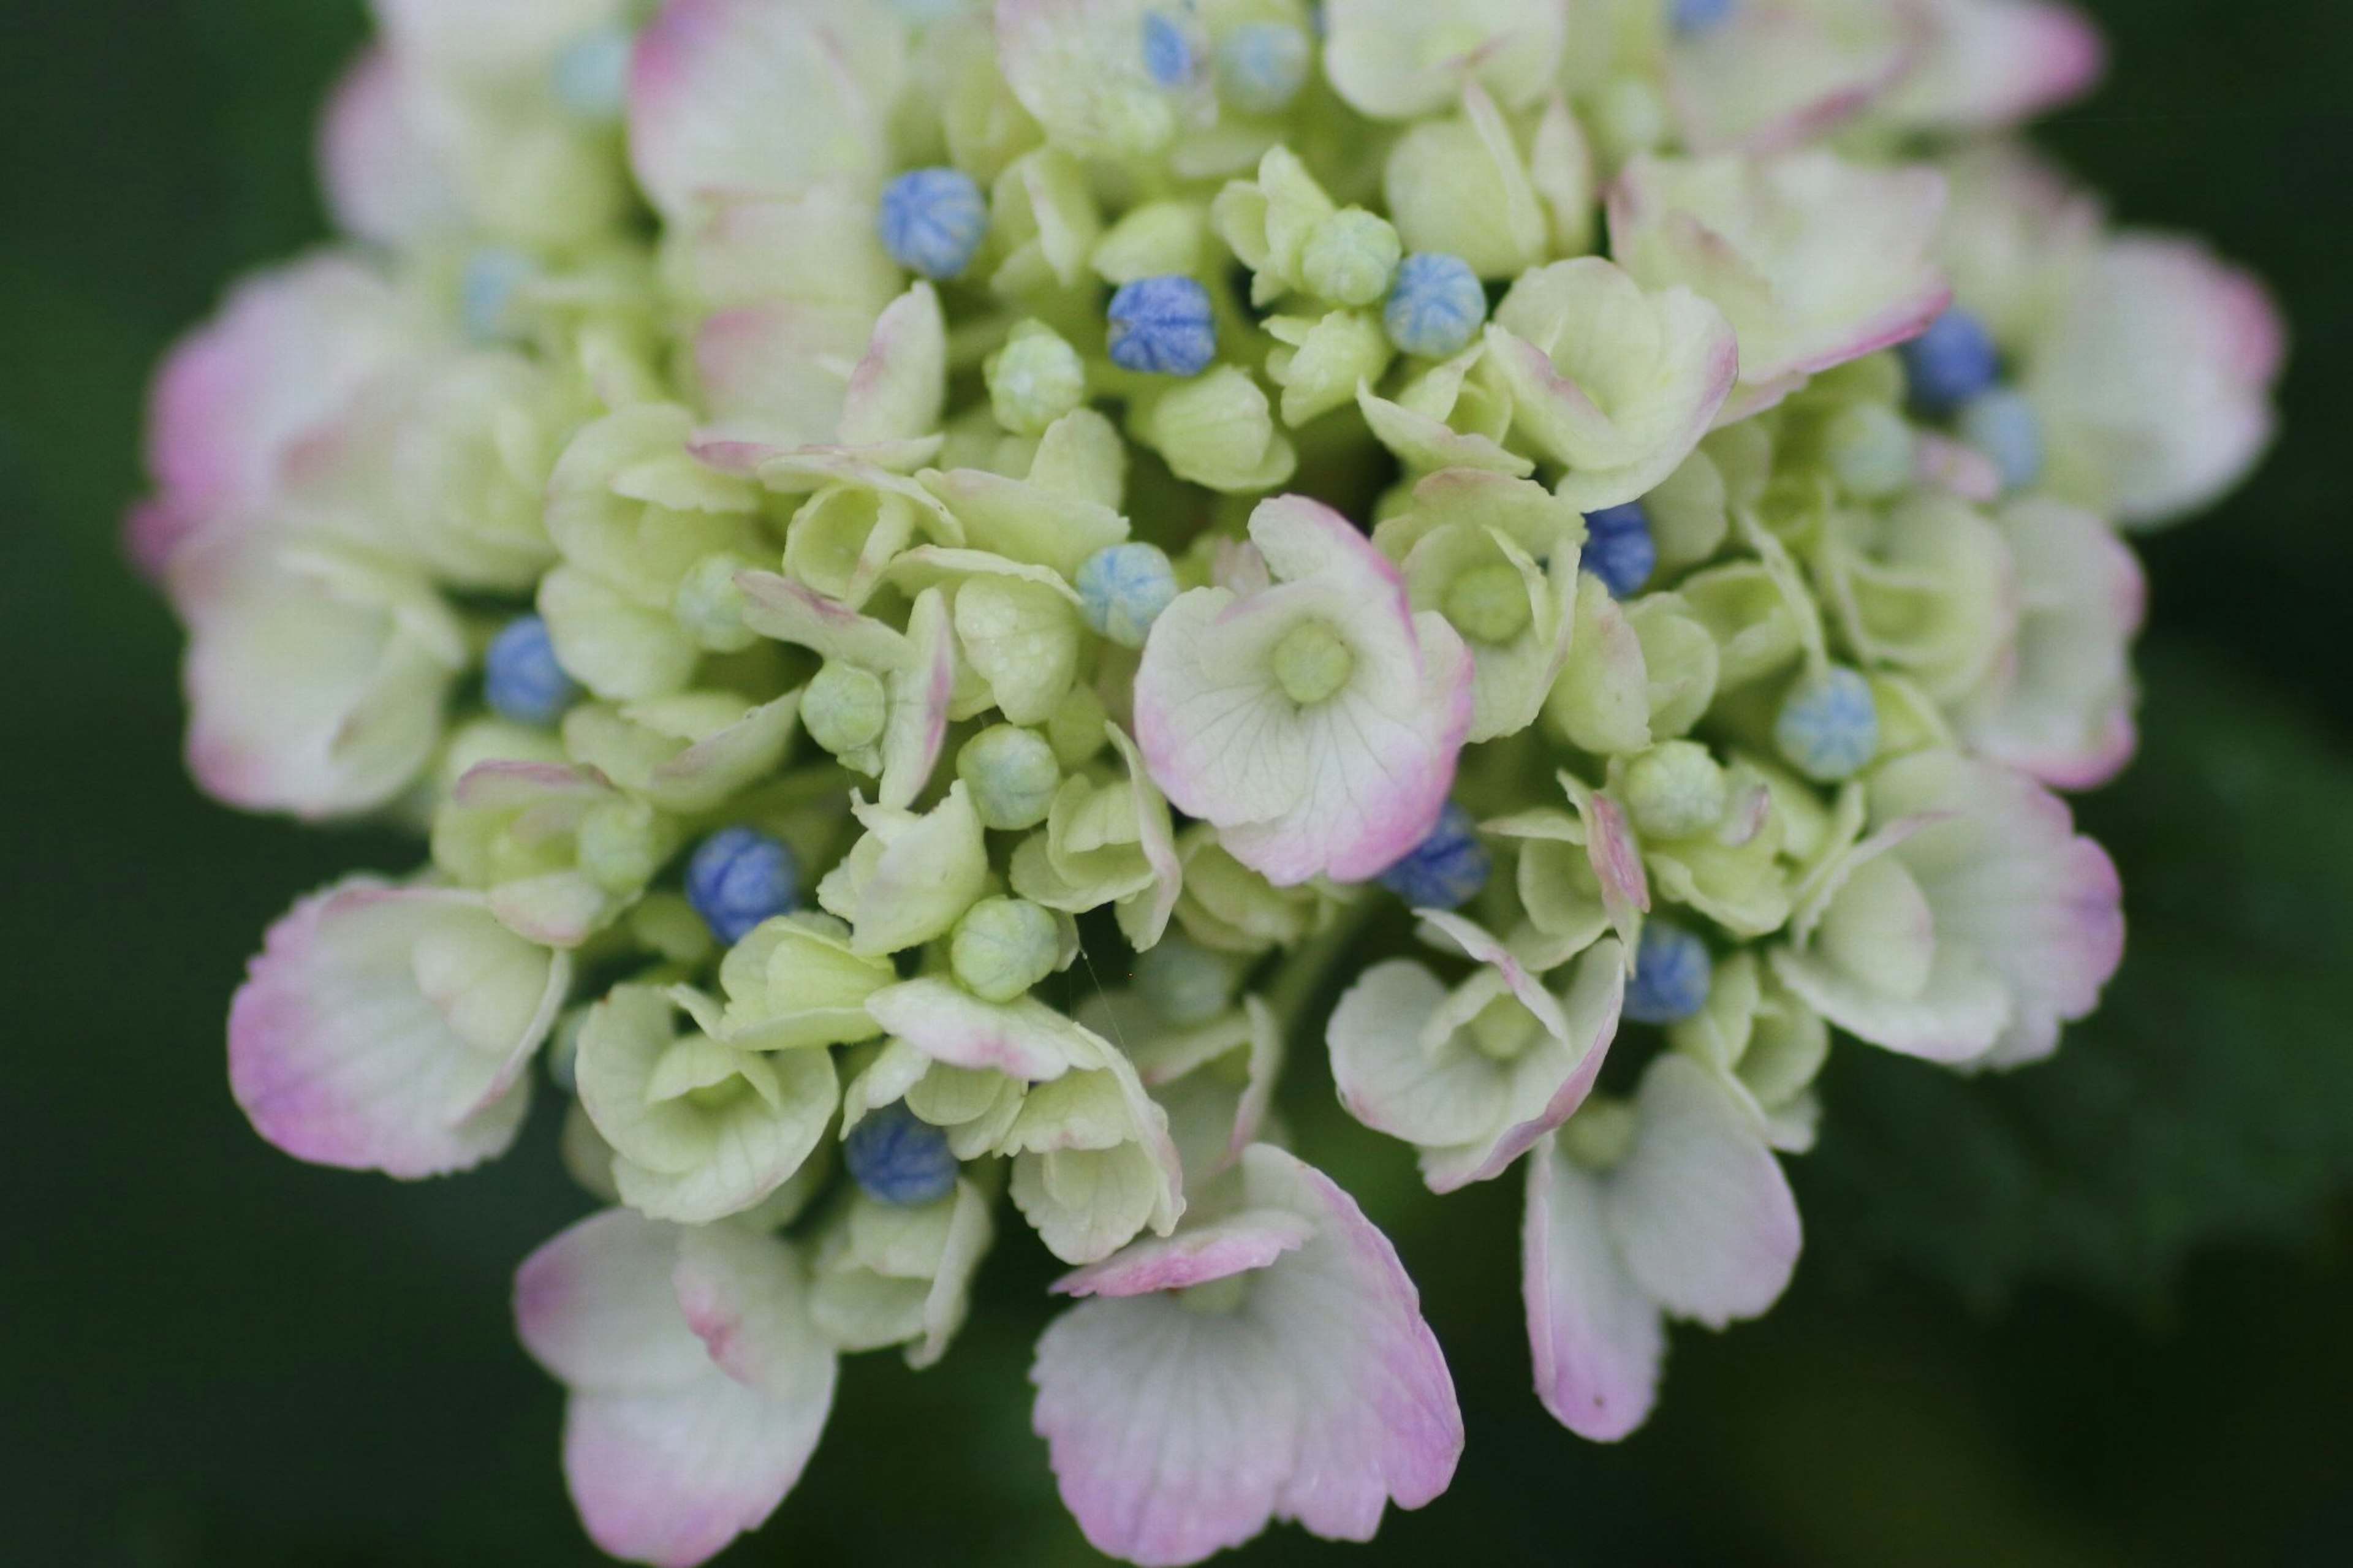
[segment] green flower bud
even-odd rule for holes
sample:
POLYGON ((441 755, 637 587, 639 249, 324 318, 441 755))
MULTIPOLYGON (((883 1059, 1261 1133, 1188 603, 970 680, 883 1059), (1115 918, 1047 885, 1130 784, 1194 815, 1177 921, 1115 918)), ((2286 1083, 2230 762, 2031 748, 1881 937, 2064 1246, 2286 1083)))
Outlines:
POLYGON ((1002 831, 1023 830, 1044 821, 1063 773, 1053 747, 1034 731, 1001 723, 980 732, 965 744, 957 757, 956 773, 971 793, 976 811, 985 826, 1002 831))
POLYGON ((827 751, 839 756, 857 752, 876 743, 883 731, 888 711, 888 694, 882 679, 869 669, 830 659, 825 663, 805 690, 800 706, 801 723, 812 739, 827 751))
POLYGON ((1006 345, 987 360, 985 373, 994 415, 1000 426, 1018 435, 1036 436, 1084 402, 1087 393, 1086 369, 1080 356, 1068 342, 1041 322, 1027 320, 1015 327, 1006 345))
POLYGON ((1859 403, 1846 408, 1830 422, 1823 435, 1828 459, 1843 489, 1860 500, 1887 500, 1911 488, 1915 468, 1915 446, 1912 429, 1897 410, 1881 404, 1859 403))
POLYGON ((1139 436, 1155 448, 1178 478, 1225 492, 1254 493, 1275 488, 1288 479, 1295 465, 1295 454, 1289 441, 1278 432, 1269 395, 1246 371, 1225 364, 1175 388, 1153 403, 1140 422, 1139 436))
POLYGON ((618 893, 643 888, 658 868, 668 848, 656 810, 642 801, 618 796, 598 802, 582 819, 576 840, 579 868, 600 887, 618 893))
POLYGON ((1704 831, 1721 820, 1729 800, 1728 784, 1724 771, 1703 745, 1685 741, 1673 741, 1653 747, 1636 757, 1628 768, 1621 791, 1639 832, 1647 837, 1678 840, 1704 831))
POLYGON ((1355 671, 1356 653, 1329 624, 1315 618, 1303 622, 1282 638, 1274 649, 1271 667, 1278 685, 1293 701, 1305 708, 1329 700, 1346 685, 1355 671))
POLYGON ((1027 900, 999 897, 984 900, 967 910, 955 928, 951 943, 951 964, 956 981, 983 999, 1000 1004, 1011 1002, 1053 972, 1060 952, 1060 931, 1052 914, 1027 900))
POLYGON ((1403 251, 1397 230, 1389 222, 1360 207, 1347 207, 1314 225, 1302 255, 1302 274, 1309 289, 1322 297, 1347 306, 1366 306, 1385 297, 1403 251))
POLYGON ((1220 1016, 1229 1006, 1240 969, 1231 957, 1204 947, 1180 933, 1173 933, 1136 959, 1134 979, 1138 993, 1155 1016, 1173 1028, 1196 1028, 1220 1016))
POLYGON ((703 648, 713 653, 739 652, 753 646, 758 637, 743 624, 744 598, 735 583, 737 574, 754 566, 754 561, 730 551, 705 556, 690 567, 681 579, 673 595, 673 612, 681 626, 703 648))
POLYGON ((1630 1151, 1637 1128, 1636 1114, 1630 1102, 1596 1095, 1562 1128, 1561 1136, 1566 1151, 1581 1164, 1592 1169, 1606 1170, 1617 1164, 1630 1151))
POLYGON ((1470 639, 1495 646, 1508 645, 1529 625, 1533 616, 1526 582, 1508 562, 1489 562, 1460 574, 1447 588, 1442 607, 1447 617, 1470 639))

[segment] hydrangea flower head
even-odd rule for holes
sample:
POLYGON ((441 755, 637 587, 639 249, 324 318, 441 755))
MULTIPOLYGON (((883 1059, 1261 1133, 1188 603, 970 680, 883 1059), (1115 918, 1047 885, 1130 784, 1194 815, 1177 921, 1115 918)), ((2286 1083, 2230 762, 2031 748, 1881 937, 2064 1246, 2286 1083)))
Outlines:
POLYGON ((380 0, 380 37, 335 89, 322 159, 339 242, 241 284, 160 368, 128 552, 187 626, 188 765, 238 808, 423 831, 418 871, 337 881, 276 923, 229 1009, 229 1084, 259 1134, 301 1160, 424 1180, 505 1153, 537 1100, 561 1110, 565 1165, 603 1207, 522 1263, 513 1301, 523 1345, 566 1389, 564 1468, 588 1534, 617 1558, 689 1568, 765 1521, 797 1486, 831 1408, 839 1357, 892 1350, 917 1373, 951 1353, 994 1246, 1036 1247, 1072 1268, 1031 1371, 1043 1458, 1089 1541, 1136 1563, 1192 1563, 1282 1521, 1345 1541, 1443 1493, 1463 1450, 1462 1413, 1406 1264, 1352 1196, 1282 1146, 1301 1054, 1323 1047, 1339 1103, 1364 1133, 1409 1144, 1431 1200, 1525 1168, 1523 1291, 1535 1394, 1573 1432, 1613 1441, 1651 1411, 1673 1321, 1720 1329, 1768 1309, 1798 1267, 1803 1232, 1781 1163, 1813 1145, 1824 1060, 1846 1040, 1972 1071, 2034 1062, 2095 1006, 2124 937, 2116 869, 2052 791, 2097 785, 2132 755, 2144 578, 2124 531, 2178 521, 2241 479, 2267 445, 2285 336, 2259 283, 2192 241, 2119 231, 2015 132, 2097 76, 2098 39, 2053 0, 1618 0, 1599 31, 1567 0, 380 0))

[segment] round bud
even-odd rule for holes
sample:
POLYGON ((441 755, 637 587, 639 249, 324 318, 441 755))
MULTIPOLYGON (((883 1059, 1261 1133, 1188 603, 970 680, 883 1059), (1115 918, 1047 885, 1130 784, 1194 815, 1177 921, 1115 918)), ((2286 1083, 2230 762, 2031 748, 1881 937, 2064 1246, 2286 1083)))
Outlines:
POLYGON ((765 920, 790 911, 798 901, 798 867, 790 850, 781 841, 750 826, 737 826, 722 829, 706 838, 691 858, 685 877, 687 899, 721 942, 733 945, 765 920))
POLYGON ((1040 906, 1018 898, 997 897, 981 900, 967 910, 955 927, 951 942, 951 966, 957 982, 983 999, 998 1004, 1012 1002, 1054 972, 1060 952, 1060 933, 1052 914, 1040 906))
POLYGON ((1989 331, 1974 314, 1957 307, 1947 310, 1920 335, 1899 346, 1898 353, 1905 372, 1909 399, 1915 411, 1933 418, 1947 417, 1993 387, 2000 373, 1999 352, 1989 331))
POLYGON ((1028 830, 1044 820, 1062 777, 1061 767, 1050 742, 1033 731, 1005 723, 983 731, 965 743, 957 756, 956 772, 970 795, 976 811, 986 827, 1002 831, 1028 830))
POLYGON ((1125 542, 1097 551, 1080 566, 1075 582, 1086 624, 1099 635, 1129 648, 1142 648, 1153 624, 1176 595, 1177 586, 1172 564, 1165 552, 1149 543, 1125 542))
POLYGON ((1393 343, 1403 353, 1432 359, 1446 359, 1464 351, 1487 316, 1487 298, 1479 278, 1466 261, 1447 253, 1426 252, 1406 257, 1398 268, 1383 314, 1383 326, 1393 343))
POLYGON ((575 857, 579 868, 601 888, 621 894, 644 887, 658 868, 664 851, 658 816, 649 804, 618 795, 597 803, 584 815, 575 835, 575 857))
POLYGON ((1192 44, 1181 24, 1166 12, 1156 11, 1147 12, 1143 20, 1141 52, 1146 74, 1159 87, 1175 89, 1186 85, 1193 76, 1195 58, 1192 44))
POLYGON ((758 637, 744 623, 744 597, 736 584, 737 575, 754 565, 749 559, 730 552, 721 552, 699 560, 682 575, 673 596, 673 613, 679 623, 705 650, 715 653, 739 652, 753 646, 758 637))
POLYGON ((1914 481, 1915 456, 1913 428, 1897 411, 1882 404, 1860 403, 1848 406, 1831 421, 1824 433, 1827 458, 1843 490, 1856 499, 1868 501, 1890 499, 1907 490, 1914 481))
POLYGON ((592 125, 618 125, 626 113, 628 74, 635 43, 631 31, 619 26, 595 29, 572 40, 557 55, 551 68, 550 84, 557 102, 574 118, 592 125))
POLYGON ((987 233, 990 221, 987 200, 975 180, 952 166, 914 170, 897 177, 883 188, 878 210, 878 228, 886 251, 901 265, 935 281, 953 279, 964 272, 987 233))
POLYGON ((902 1104, 892 1104, 863 1117, 843 1138, 844 1164, 858 1185, 875 1201, 896 1206, 914 1206, 939 1201, 955 1190, 959 1166, 944 1131, 919 1119, 902 1104))
POLYGON ((1308 288, 1323 298, 1346 306, 1366 306, 1387 294, 1403 251, 1396 228, 1388 221, 1360 207, 1349 207, 1319 220, 1312 228, 1301 256, 1302 276, 1308 288))
POLYGON ((1680 1022, 1696 1015, 1706 1004, 1712 986, 1712 960, 1704 942, 1696 935, 1666 921, 1652 919, 1645 923, 1638 946, 1635 968, 1626 985, 1622 1016, 1636 1022, 1662 1026, 1680 1022))
POLYGON ((1278 684, 1290 700, 1303 708, 1326 701, 1345 687, 1355 672, 1356 652, 1329 623, 1315 618, 1303 621, 1282 637, 1272 653, 1272 671, 1278 684))
POLYGON ((1087 387, 1084 363, 1071 344, 1050 328, 1029 320, 1015 327, 1005 346, 987 360, 985 374, 995 417, 1005 429, 1017 435, 1035 437, 1085 401, 1087 387))
POLYGON ((2013 389, 1998 387, 1976 398, 1962 411, 1957 429, 1964 441, 1992 462, 2008 490, 2029 489, 2040 479, 2044 467, 2044 444, 2039 417, 2026 395, 2013 389))
POLYGON ((1137 956, 1134 972, 1136 990, 1156 1018, 1175 1029, 1198 1027, 1219 1016, 1230 1005, 1238 973, 1233 958, 1200 946, 1179 933, 1171 932, 1154 947, 1137 956))
POLYGON ((1205 286, 1191 277, 1171 274, 1134 279, 1115 291, 1107 309, 1109 355, 1117 366, 1134 372, 1190 378, 1208 367, 1217 357, 1217 335, 1211 302, 1205 286))
POLYGON ((799 710, 802 726, 818 746, 837 756, 860 751, 874 744, 881 736, 887 718, 889 702, 886 688, 880 677, 861 667, 828 659, 804 690, 799 710))
POLYGON ((558 662, 545 620, 534 614, 523 616, 509 623, 490 644, 485 659, 484 697, 492 710, 512 722, 538 727, 553 726, 579 698, 581 690, 558 662))
POLYGON ((1867 679, 1854 669, 1832 666, 1817 675, 1803 676, 1785 695, 1773 731, 1777 749, 1800 773, 1818 783, 1835 783, 1852 777, 1868 764, 1878 749, 1880 730, 1874 700, 1867 679))
POLYGON ((539 263, 528 255, 504 246, 490 245, 473 249, 463 264, 459 284, 460 321, 469 340, 484 345, 510 342, 522 334, 516 307, 518 293, 539 274, 539 263))
POLYGON ((1721 821, 1730 801, 1727 775, 1704 745, 1686 741, 1672 741, 1653 747, 1639 755, 1626 770, 1622 790, 1635 826, 1643 836, 1667 839, 1685 838, 1707 830, 1721 821))
POLYGON ((1312 61, 1312 44, 1301 28, 1281 22, 1255 22, 1231 28, 1219 44, 1217 64, 1217 85, 1219 95, 1235 109, 1249 115, 1273 115, 1289 106, 1304 84, 1312 61))
POLYGON ((1449 801, 1431 832, 1408 855, 1378 876, 1379 882, 1415 909, 1459 910, 1485 887, 1493 869, 1492 855, 1477 837, 1475 822, 1465 809, 1449 801))
POLYGON ((1588 535, 1580 560, 1581 568, 1599 578, 1614 598, 1624 599, 1641 591, 1656 568, 1657 555, 1646 510, 1638 500, 1585 515, 1588 535))
POLYGON ((1532 621, 1533 612, 1526 581, 1510 562, 1491 561, 1459 574, 1448 586, 1442 604, 1445 616, 1465 637, 1474 641, 1497 646, 1511 644, 1532 621))

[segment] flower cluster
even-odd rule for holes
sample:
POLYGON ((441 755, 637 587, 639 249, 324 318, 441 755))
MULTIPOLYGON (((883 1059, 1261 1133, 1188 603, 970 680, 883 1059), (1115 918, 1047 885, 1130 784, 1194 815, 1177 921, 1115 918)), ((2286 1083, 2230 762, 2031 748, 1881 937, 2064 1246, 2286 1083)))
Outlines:
POLYGON ((314 820, 388 816, 429 837, 426 868, 307 897, 272 931, 230 1014, 231 1084, 259 1133, 303 1160, 426 1178, 504 1152, 537 1091, 560 1098, 568 1167, 607 1205, 522 1265, 514 1306, 524 1345, 571 1391, 564 1465, 590 1534, 617 1557, 694 1564, 776 1509, 819 1439, 840 1355, 895 1347, 918 1369, 946 1353, 1007 1207, 1073 1270, 1035 1359, 1036 1427, 1087 1537, 1137 1563, 1190 1563, 1282 1520, 1352 1540, 1447 1488, 1465 1436, 1447 1367, 1396 1253, 1341 1187, 1290 1152, 1274 1101, 1285 1058, 1321 1037, 1346 1111, 1415 1150, 1430 1189, 1525 1181, 1525 1306, 1538 1395, 1575 1432, 1615 1439, 1651 1410, 1671 1319, 1720 1327, 1772 1305, 1800 1251, 1782 1159, 1810 1147, 1831 1034, 1967 1070, 2035 1061, 2094 1005, 2122 946, 2116 876, 2054 791, 2097 785, 2130 755, 2141 575, 2122 532, 2195 512, 2243 476, 2267 441, 2283 334, 2259 285, 2189 241, 2126 231, 2008 133, 2097 76, 2097 38, 2044 0, 375 0, 382 37, 335 93, 322 153, 341 243, 245 283, 162 370, 131 549, 186 623, 191 768, 224 802, 314 820))

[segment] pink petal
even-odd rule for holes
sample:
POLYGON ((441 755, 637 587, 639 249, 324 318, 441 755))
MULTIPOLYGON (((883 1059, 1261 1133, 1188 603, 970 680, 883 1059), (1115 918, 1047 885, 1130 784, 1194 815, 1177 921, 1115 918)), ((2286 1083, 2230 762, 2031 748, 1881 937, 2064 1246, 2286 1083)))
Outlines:
POLYGON ((2073 6, 2045 0, 1926 0, 1927 46, 1915 68, 1884 104, 1889 116, 1909 125, 1945 132, 2000 130, 2051 110, 2085 93, 2095 85, 2105 65, 2105 48, 2096 26, 2073 6))
POLYGON ((1056 1292, 1077 1297, 1126 1298, 1193 1286, 1271 1266, 1285 1254, 1298 1249, 1314 1235, 1314 1226, 1299 1215, 1281 1209, 1261 1209, 1187 1228, 1167 1238, 1148 1237, 1132 1244, 1111 1258, 1068 1273, 1052 1287, 1056 1292))
POLYGON ((628 121, 632 165, 653 204, 674 222, 690 215, 698 198, 739 193, 784 193, 839 174, 862 183, 878 183, 887 158, 886 121, 901 68, 902 26, 884 5, 843 6, 835 0, 670 0, 638 38, 630 77, 628 121))
POLYGON ((237 1100, 263 1138, 301 1160, 414 1178, 464 1169, 505 1151, 515 1136, 530 1098, 522 1068, 547 1033, 570 985, 570 963, 509 933, 487 912, 479 895, 431 889, 400 889, 356 879, 302 900, 272 928, 232 1004, 228 1027, 230 1079, 237 1100), (497 980, 422 968, 420 942, 461 941, 503 967, 497 980), (436 978, 471 983, 465 994, 428 994, 436 978), (490 1042, 459 1033, 459 1021, 479 1035, 499 1032, 490 1042), (540 983, 525 989, 535 964, 540 983))
POLYGON ((399 63, 380 45, 359 57, 336 87, 322 122, 319 157, 327 205, 338 228, 356 237, 386 246, 404 246, 458 230, 466 220, 461 195, 444 175, 428 143, 410 117, 399 63))
POLYGON ((1546 1139, 1530 1162, 1523 1236, 1524 1295, 1537 1392, 1546 1409, 1568 1429, 1595 1441, 1617 1441, 1642 1425, 1654 1403, 1665 1342, 1662 1313, 1629 1276, 1609 1242, 1602 1215, 1601 1179, 1564 1154, 1555 1139, 1546 1139))
POLYGON ((765 1521, 799 1478, 830 1410, 835 1357, 807 1318, 801 1267, 786 1244, 745 1227, 722 1226, 691 1232, 611 1209, 578 1224, 539 1249, 518 1272, 514 1303, 525 1347, 572 1390, 565 1420, 564 1468, 587 1532, 607 1554, 665 1568, 691 1568, 765 1521), (729 1364, 717 1363, 697 1331, 722 1342, 729 1364))
POLYGON ((881 1027, 934 1060, 964 1068, 997 1070, 1029 1082, 1049 1081, 1073 1068, 1098 1066, 1109 1047, 1053 1009, 1028 997, 1002 1005, 986 1003, 943 979, 923 978, 883 988, 867 999, 868 1012, 881 1027))
POLYGON ((1166 1293, 1085 1301, 1057 1321, 1041 1339, 1031 1378, 1039 1389, 1033 1423, 1047 1440, 1064 1499, 1096 1547, 1140 1564, 1186 1564, 1251 1538, 1271 1519, 1293 1519, 1327 1539, 1368 1540, 1389 1500, 1414 1509, 1435 1498, 1451 1480, 1463 1442, 1461 1416, 1442 1357, 1394 1251, 1341 1189, 1287 1153, 1261 1144, 1245 1152, 1242 1175, 1250 1206, 1285 1209, 1314 1227, 1312 1240, 1248 1276, 1243 1303, 1228 1312, 1193 1311, 1166 1293))
POLYGON ((1632 1148, 1606 1178, 1607 1229, 1632 1280, 1670 1312, 1719 1329, 1733 1320, 1761 1315, 1781 1296, 1791 1276, 1803 1241, 1795 1201, 1755 1110, 1730 1083, 1687 1057, 1671 1054, 1658 1058, 1645 1076, 1635 1106, 1638 1130, 1632 1148))
POLYGON ((416 308, 362 262, 346 256, 322 252, 238 284, 214 318, 179 342, 164 361, 150 392, 146 447, 148 468, 158 487, 158 500, 133 511, 128 542, 135 562, 153 576, 194 536, 266 506, 278 493, 284 464, 304 437, 328 424, 374 375, 433 345, 434 338, 416 308))

